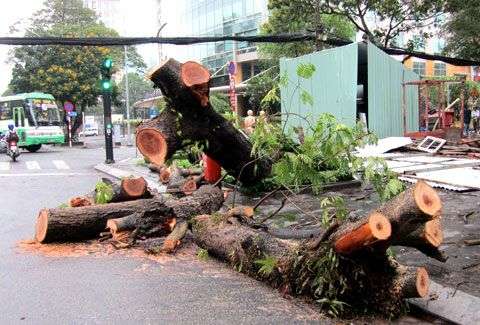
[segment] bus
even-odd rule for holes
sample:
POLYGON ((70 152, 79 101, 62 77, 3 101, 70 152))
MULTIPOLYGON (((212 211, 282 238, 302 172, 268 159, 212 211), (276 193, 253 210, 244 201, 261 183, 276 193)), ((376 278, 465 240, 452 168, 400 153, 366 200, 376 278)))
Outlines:
POLYGON ((55 98, 51 95, 45 93, 35 92, 33 93, 26 93, 3 97, 0 97, 0 132, 5 133, 8 129, 8 125, 11 124, 15 125, 19 140, 18 146, 31 152, 35 152, 39 150, 43 144, 59 144, 64 143, 65 137, 62 126, 63 122, 61 118, 60 111, 55 102, 55 98))

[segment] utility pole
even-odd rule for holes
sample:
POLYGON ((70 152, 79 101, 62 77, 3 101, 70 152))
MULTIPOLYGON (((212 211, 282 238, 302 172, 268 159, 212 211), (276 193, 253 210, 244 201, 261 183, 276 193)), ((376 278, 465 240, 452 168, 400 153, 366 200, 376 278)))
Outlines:
POLYGON ((104 58, 101 69, 102 77, 101 84, 103 101, 104 113, 104 125, 105 137, 106 159, 105 164, 114 164, 113 145, 112 123, 111 110, 111 97, 112 87, 111 78, 113 62, 111 58, 104 58))
POLYGON ((125 89, 126 107, 127 127, 127 146, 131 146, 132 145, 131 140, 131 133, 130 118, 130 114, 129 93, 129 85, 128 72, 127 51, 127 47, 125 44, 124 49, 124 63, 125 83, 125 89))
MULTIPOLYGON (((162 63, 163 57, 162 59, 163 53, 163 44, 158 43, 158 59, 159 65, 161 61, 162 63)), ((163 23, 160 27, 157 32, 157 38, 160 37, 161 32, 163 29, 167 24, 168 23, 163 23)))

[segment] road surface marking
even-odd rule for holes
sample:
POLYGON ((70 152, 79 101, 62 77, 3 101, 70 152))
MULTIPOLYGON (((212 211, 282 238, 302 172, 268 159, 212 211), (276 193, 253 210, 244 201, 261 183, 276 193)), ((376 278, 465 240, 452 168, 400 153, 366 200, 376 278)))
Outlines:
POLYGON ((95 175, 95 173, 17 173, 1 174, 0 172, 0 178, 5 177, 34 177, 49 176, 47 177, 56 176, 63 176, 61 177, 68 176, 86 176, 95 175))
POLYGON ((38 162, 36 161, 25 161, 27 169, 32 170, 40 170, 41 168, 38 162))
POLYGON ((0 170, 5 171, 11 170, 10 169, 10 162, 0 162, 0 170))
POLYGON ((53 160, 53 163, 57 169, 63 170, 67 170, 71 168, 62 160, 53 160))

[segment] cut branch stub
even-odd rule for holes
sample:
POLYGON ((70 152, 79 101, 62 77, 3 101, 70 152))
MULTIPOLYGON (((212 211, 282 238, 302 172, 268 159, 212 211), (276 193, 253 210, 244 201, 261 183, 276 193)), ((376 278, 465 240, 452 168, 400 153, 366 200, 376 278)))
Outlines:
POLYGON ((180 123, 178 119, 178 115, 171 109, 165 109, 155 118, 149 121, 143 123, 137 128, 136 135, 136 143, 138 148, 142 155, 148 158, 150 162, 158 166, 162 166, 176 151, 182 147, 182 141, 180 129, 180 123))
POLYGON ((442 202, 436 191, 425 182, 420 181, 380 207, 377 211, 387 217, 392 226, 392 235, 390 239, 389 245, 396 245, 406 237, 427 222, 436 218, 440 215, 442 207, 442 202))
POLYGON ((341 229, 333 235, 334 243, 334 248, 337 253, 344 254, 349 254, 379 241, 388 239, 391 234, 391 227, 390 223, 386 217, 379 213, 374 213, 366 218, 364 218, 358 222, 351 224, 347 224, 341 229))
POLYGON ((428 273, 424 267, 408 267, 400 266, 399 269, 400 270, 394 282, 394 285, 399 285, 401 294, 404 298, 423 298, 427 296, 429 291, 429 282, 430 284, 428 273))
POLYGON ((195 97, 199 100, 202 107, 206 107, 209 102, 210 80, 210 72, 204 67, 200 64, 193 61, 189 61, 182 64, 181 71, 181 78, 184 84, 188 88, 190 88, 195 97))
POLYGON ((143 128, 139 130, 138 129, 136 137, 137 142, 137 146, 140 152, 151 161, 157 164, 163 164, 167 155, 167 142, 165 136, 159 131, 155 129, 151 128, 143 128))
POLYGON ((137 177, 139 178, 126 178, 122 179, 121 183, 121 187, 122 189, 129 198, 140 198, 144 196, 148 189, 147 188, 147 184, 146 180, 142 177, 137 177))

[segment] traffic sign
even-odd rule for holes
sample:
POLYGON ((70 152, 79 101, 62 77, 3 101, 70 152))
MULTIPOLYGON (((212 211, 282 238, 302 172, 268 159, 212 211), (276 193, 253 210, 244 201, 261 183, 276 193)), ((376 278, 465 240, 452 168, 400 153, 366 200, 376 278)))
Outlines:
POLYGON ((236 73, 236 63, 234 61, 230 61, 228 68, 228 71, 230 75, 235 75, 236 73))
POLYGON ((72 102, 68 101, 64 103, 64 108, 66 112, 72 112, 74 109, 74 104, 72 102))
POLYGON ((68 113, 68 116, 72 117, 76 117, 77 116, 77 112, 73 111, 66 112, 68 113))

